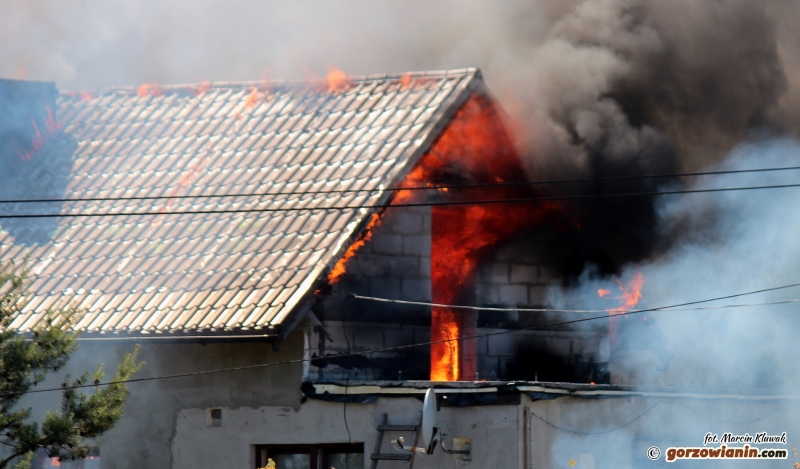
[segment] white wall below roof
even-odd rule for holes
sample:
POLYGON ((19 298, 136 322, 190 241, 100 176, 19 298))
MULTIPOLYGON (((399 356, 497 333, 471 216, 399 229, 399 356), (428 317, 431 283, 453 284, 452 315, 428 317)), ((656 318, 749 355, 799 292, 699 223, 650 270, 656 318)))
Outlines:
MULTIPOLYGON (((437 416, 437 425, 448 430, 447 444, 455 436, 473 438, 473 462, 467 468, 562 468, 587 469, 645 467, 654 463, 646 458, 646 449, 658 445, 662 452, 661 462, 668 446, 702 446, 705 432, 742 434, 763 431, 778 434, 786 430, 789 440, 787 445, 759 445, 763 447, 790 449, 800 434, 796 413, 773 410, 788 404, 774 401, 735 400, 661 399, 630 397, 603 399, 580 399, 565 397, 553 400, 532 401, 524 394, 520 405, 494 405, 471 407, 442 407, 437 416), (588 435, 573 432, 595 432, 588 435)), ((223 421, 220 427, 207 426, 205 408, 183 409, 178 414, 175 437, 172 442, 172 467, 198 469, 219 467, 254 469, 254 444, 307 444, 348 443, 343 404, 311 399, 297 409, 279 406, 223 408, 223 421)), ((387 412, 391 424, 412 424, 422 406, 421 401, 410 397, 392 398, 380 397, 372 404, 348 404, 346 412, 351 441, 364 443, 366 468, 377 436, 376 427, 381 413, 387 412)), ((438 447, 434 455, 415 458, 414 469, 452 468, 456 466, 451 455, 446 455, 438 447)), ((382 452, 395 452, 388 441, 404 434, 385 433, 382 452)), ((764 468, 784 467, 786 461, 760 461, 764 468)), ((379 466, 384 468, 403 467, 400 462, 382 461, 379 466)), ((750 467, 744 460, 738 467, 750 467)))
MULTIPOLYGON (((257 406, 267 404, 286 407, 300 408, 302 363, 293 363, 241 371, 133 383, 129 385, 130 394, 121 418, 113 428, 99 438, 101 469, 125 469, 185 467, 172 462, 171 445, 176 433, 176 418, 181 410, 187 408, 257 406)), ((160 376, 300 359, 303 352, 303 330, 297 329, 281 344, 280 351, 274 351, 271 344, 266 342, 188 343, 143 342, 139 358, 146 363, 135 378, 160 376)), ((112 377, 122 354, 133 349, 133 342, 120 342, 84 343, 71 357, 67 366, 59 376, 50 377, 41 387, 59 387, 65 373, 75 377, 86 371, 92 371, 102 362, 108 378, 112 377)), ((33 408, 33 419, 40 421, 45 411, 60 409, 60 391, 27 395, 20 406, 33 408)), ((226 449, 227 445, 214 447, 219 450, 226 449)))
MULTIPOLYGON (((344 404, 309 399, 296 411, 287 407, 223 408, 223 421, 220 427, 206 426, 206 410, 198 408, 181 410, 178 415, 176 435, 172 443, 173 468, 254 468, 254 444, 303 444, 348 443, 348 434, 344 422, 344 404)), ((437 417, 437 424, 450 432, 446 444, 451 445, 452 436, 472 438, 474 454, 471 466, 477 468, 518 468, 517 443, 519 439, 518 406, 504 406, 461 407, 442 407, 437 417)), ((413 398, 380 398, 373 404, 347 404, 346 416, 352 442, 363 442, 367 467, 377 434, 376 427, 382 413, 388 413, 390 424, 414 424, 423 402, 413 398)), ((444 454, 438 447, 434 455, 416 457, 414 469, 429 469, 454 466, 453 456, 444 454)), ((411 434, 386 432, 381 452, 394 453, 389 440, 405 435, 408 443, 411 434)), ((400 467, 397 462, 383 461, 379 465, 387 468, 400 467)))

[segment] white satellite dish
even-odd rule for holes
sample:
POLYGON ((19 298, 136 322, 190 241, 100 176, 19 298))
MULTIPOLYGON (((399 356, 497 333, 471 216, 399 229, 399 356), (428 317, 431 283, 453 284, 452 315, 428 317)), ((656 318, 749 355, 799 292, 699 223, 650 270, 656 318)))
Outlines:
POLYGON ((437 409, 435 392, 433 388, 429 388, 426 392, 423 403, 422 418, 422 424, 420 430, 422 441, 422 445, 418 447, 414 446, 405 446, 404 439, 401 437, 391 441, 392 445, 397 449, 403 451, 412 451, 423 454, 432 454, 437 441, 435 437, 438 431, 435 425, 435 420, 437 409))
POLYGON ((437 430, 436 425, 436 415, 437 409, 435 392, 433 388, 429 388, 426 392, 424 396, 421 434, 423 442, 428 454, 433 453, 433 440, 437 430))
POLYGON ((412 446, 405 446, 404 441, 402 437, 391 441, 392 445, 398 450, 403 451, 412 451, 423 454, 432 454, 437 443, 441 443, 442 449, 446 454, 454 455, 456 461, 463 463, 467 463, 471 461, 471 450, 472 440, 469 438, 453 438, 455 448, 448 450, 445 446, 444 440, 446 436, 446 431, 437 429, 436 424, 437 403, 434 388, 430 388, 426 391, 423 403, 421 434, 423 446, 418 447, 412 446))

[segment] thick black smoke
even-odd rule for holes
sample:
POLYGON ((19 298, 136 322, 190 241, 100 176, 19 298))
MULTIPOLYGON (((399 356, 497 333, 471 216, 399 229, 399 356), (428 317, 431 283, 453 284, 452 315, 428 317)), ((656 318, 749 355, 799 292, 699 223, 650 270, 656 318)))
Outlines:
MULTIPOLYGON (((780 101, 790 87, 779 51, 777 27, 768 4, 742 1, 699 2, 684 1, 670 2, 623 0, 596 0, 581 3, 552 26, 544 42, 533 49, 530 59, 533 64, 526 128, 531 129, 530 160, 538 179, 595 178, 697 171, 720 159, 736 144, 755 135, 793 131, 780 109, 780 101)), ((573 241, 579 248, 565 266, 567 273, 579 274, 589 262, 595 264, 605 273, 614 273, 624 264, 648 258, 672 245, 682 232, 664 232, 658 228, 654 197, 595 199, 571 203, 569 216, 580 224, 573 241)), ((565 194, 586 194, 653 191, 668 186, 679 189, 685 181, 651 179, 624 181, 604 181, 556 186, 556 192, 565 194)))

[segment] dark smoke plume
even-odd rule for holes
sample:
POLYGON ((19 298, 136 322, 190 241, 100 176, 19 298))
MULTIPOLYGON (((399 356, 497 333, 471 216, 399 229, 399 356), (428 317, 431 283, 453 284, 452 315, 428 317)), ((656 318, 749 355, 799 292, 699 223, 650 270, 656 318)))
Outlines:
MULTIPOLYGON (((545 179, 605 177, 697 171, 721 159, 732 147, 750 136, 785 131, 790 124, 781 118, 780 100, 789 87, 779 53, 776 26, 765 4, 741 1, 703 2, 660 2, 625 0, 597 0, 582 3, 554 24, 542 44, 532 49, 531 58, 533 65, 526 128, 531 130, 530 153, 536 176, 545 179)), ((625 263, 642 260, 671 245, 675 233, 660 238, 653 198, 623 198, 594 200, 572 204, 570 213, 580 224, 575 243, 585 246, 567 272, 578 275, 589 261, 598 265, 603 273, 614 273, 625 263)), ((582 193, 649 192, 677 181, 646 180, 601 182, 558 187, 558 192, 567 194, 582 193)))

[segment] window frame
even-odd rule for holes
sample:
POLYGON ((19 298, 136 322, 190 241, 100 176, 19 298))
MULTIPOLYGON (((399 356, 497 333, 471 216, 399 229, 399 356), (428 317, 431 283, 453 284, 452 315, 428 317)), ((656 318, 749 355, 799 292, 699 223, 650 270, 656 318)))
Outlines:
POLYGON ((265 466, 270 455, 283 454, 310 454, 310 465, 311 469, 321 469, 327 467, 329 454, 348 453, 359 453, 364 454, 364 442, 360 443, 343 443, 321 444, 265 444, 255 445, 255 468, 259 469, 265 466))

